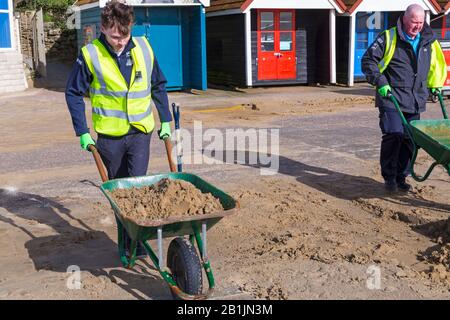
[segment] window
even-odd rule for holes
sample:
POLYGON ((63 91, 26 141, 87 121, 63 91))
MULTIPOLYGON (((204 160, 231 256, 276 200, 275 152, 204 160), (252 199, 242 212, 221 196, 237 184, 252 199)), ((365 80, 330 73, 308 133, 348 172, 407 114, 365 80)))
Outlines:
POLYGON ((10 22, 11 8, 9 7, 10 3, 10 0, 0 0, 0 49, 7 48, 11 48, 11 27, 10 22))
POLYGON ((361 32, 356 34, 356 49, 367 49, 368 47, 368 33, 366 32, 361 32))
POLYGON ((281 12, 280 15, 280 30, 286 30, 290 31, 293 30, 292 25, 292 12, 281 12))
POLYGON ((261 15, 261 31, 273 31, 274 29, 274 17, 273 12, 262 12, 261 15))
POLYGON ((293 32, 280 32, 280 51, 289 51, 293 50, 292 33, 293 32))
POLYGON ((443 17, 442 30, 441 36, 442 40, 450 40, 450 19, 448 15, 443 17))
POLYGON ((0 10, 8 10, 8 0, 0 0, 0 10))
POLYGON ((274 33, 272 32, 263 32, 265 33, 261 33, 261 51, 274 51, 274 33))

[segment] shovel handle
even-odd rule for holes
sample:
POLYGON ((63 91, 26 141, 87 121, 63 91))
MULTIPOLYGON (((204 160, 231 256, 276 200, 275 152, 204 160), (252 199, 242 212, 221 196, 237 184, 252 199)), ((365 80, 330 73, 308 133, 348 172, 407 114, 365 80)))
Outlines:
POLYGON ((92 145, 88 145, 88 150, 92 153, 98 170, 102 180, 104 182, 108 181, 108 177, 104 168, 103 163, 99 154, 96 147, 95 146, 91 144, 92 145))

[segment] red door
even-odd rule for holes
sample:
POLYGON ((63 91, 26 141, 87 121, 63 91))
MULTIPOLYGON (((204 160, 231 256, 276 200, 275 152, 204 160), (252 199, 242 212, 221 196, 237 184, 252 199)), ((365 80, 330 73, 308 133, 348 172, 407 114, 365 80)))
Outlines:
POLYGON ((442 20, 441 32, 441 36, 443 40, 441 40, 441 44, 445 58, 447 66, 447 78, 445 82, 444 86, 448 88, 450 87, 450 41, 449 43, 450 34, 449 36, 450 30, 450 19, 448 19, 448 16, 444 16, 442 20))
POLYGON ((279 80, 296 79, 295 28, 295 10, 258 10, 258 80, 279 80))

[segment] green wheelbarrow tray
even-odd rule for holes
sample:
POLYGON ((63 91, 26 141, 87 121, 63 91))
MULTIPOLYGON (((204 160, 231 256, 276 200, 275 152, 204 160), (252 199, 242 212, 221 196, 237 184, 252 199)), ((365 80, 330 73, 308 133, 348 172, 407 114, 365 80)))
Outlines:
POLYGON ((131 268, 135 265, 137 241, 142 243, 154 264, 175 295, 185 300, 204 299, 210 296, 214 287, 214 280, 211 267, 206 252, 206 232, 224 217, 233 214, 239 207, 239 203, 226 193, 193 174, 173 172, 139 177, 126 178, 110 180, 103 183, 100 188, 112 206, 117 222, 120 259, 125 267, 131 268), (137 221, 124 216, 117 204, 112 197, 110 192, 116 189, 122 189, 137 188, 152 185, 165 178, 176 180, 183 180, 191 183, 204 193, 210 193, 219 200, 225 210, 210 214, 178 217, 174 216, 159 220, 137 221), (196 242, 204 270, 208 278, 209 288, 207 295, 190 295, 183 292, 176 283, 169 269, 165 267, 162 251, 162 238, 175 237, 189 235, 190 243, 196 242), (124 227, 132 240, 130 250, 132 256, 126 257, 124 246, 121 240, 123 231, 124 227), (159 255, 156 255, 147 241, 157 239, 159 255))
POLYGON ((413 154, 410 166, 411 175, 416 181, 421 182, 425 181, 429 176, 436 165, 442 165, 450 176, 450 121, 448 118, 445 105, 442 96, 439 92, 438 95, 444 119, 422 120, 414 120, 409 123, 406 120, 400 108, 397 100, 393 94, 390 94, 389 97, 394 104, 395 107, 408 134, 412 138, 413 154), (434 161, 423 176, 419 176, 414 170, 415 163, 420 147, 434 159, 434 161))
POLYGON ((410 122, 411 127, 414 140, 418 146, 425 150, 429 155, 435 159, 437 163, 443 165, 444 167, 449 165, 450 161, 450 120, 446 119, 440 120, 415 120, 410 122))
MULTIPOLYGON (((421 181, 425 180, 429 175, 435 166, 439 164, 443 166, 447 171, 450 176, 450 119, 440 119, 438 120, 417 120, 411 121, 409 126, 415 143, 418 148, 421 148, 425 151, 435 160, 423 177, 418 177, 412 169, 413 176, 416 180, 421 181)), ((417 149, 413 156, 412 163, 415 163, 417 156, 417 149)))

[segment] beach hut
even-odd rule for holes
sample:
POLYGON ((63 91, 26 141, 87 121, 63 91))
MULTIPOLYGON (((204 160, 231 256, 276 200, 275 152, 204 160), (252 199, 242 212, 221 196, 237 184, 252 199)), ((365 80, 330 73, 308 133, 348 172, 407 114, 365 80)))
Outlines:
POLYGON ((347 11, 344 15, 337 17, 338 39, 337 58, 339 66, 337 73, 338 75, 338 82, 345 83, 352 87, 355 81, 366 81, 361 69, 361 57, 380 32, 395 25, 398 18, 410 4, 419 4, 425 9, 427 22, 430 22, 430 14, 437 15, 441 10, 439 4, 434 0, 343 0, 347 7, 347 11))
MULTIPOLYGON (((206 58, 205 9, 209 4, 209 0, 127 0, 127 4, 134 6, 135 22, 132 32, 133 36, 146 36, 151 44, 162 70, 168 81, 167 90, 179 90, 192 88, 203 90, 207 90, 206 58)), ((107 1, 82 0, 77 3, 80 7, 80 26, 78 34, 78 44, 79 48, 100 35, 100 15, 101 9, 107 1)))
POLYGON ((248 0, 244 1, 228 0, 212 0, 210 6, 206 10, 207 40, 208 72, 208 81, 217 84, 239 85, 244 86, 257 86, 281 84, 318 83, 336 83, 336 46, 335 23, 336 13, 344 13, 346 8, 341 0, 248 0))
POLYGON ((0 0, 0 93, 24 90, 28 87, 27 86, 24 74, 22 54, 21 55, 19 36, 18 22, 14 15, 14 4, 17 2, 10 0, 0 0))

